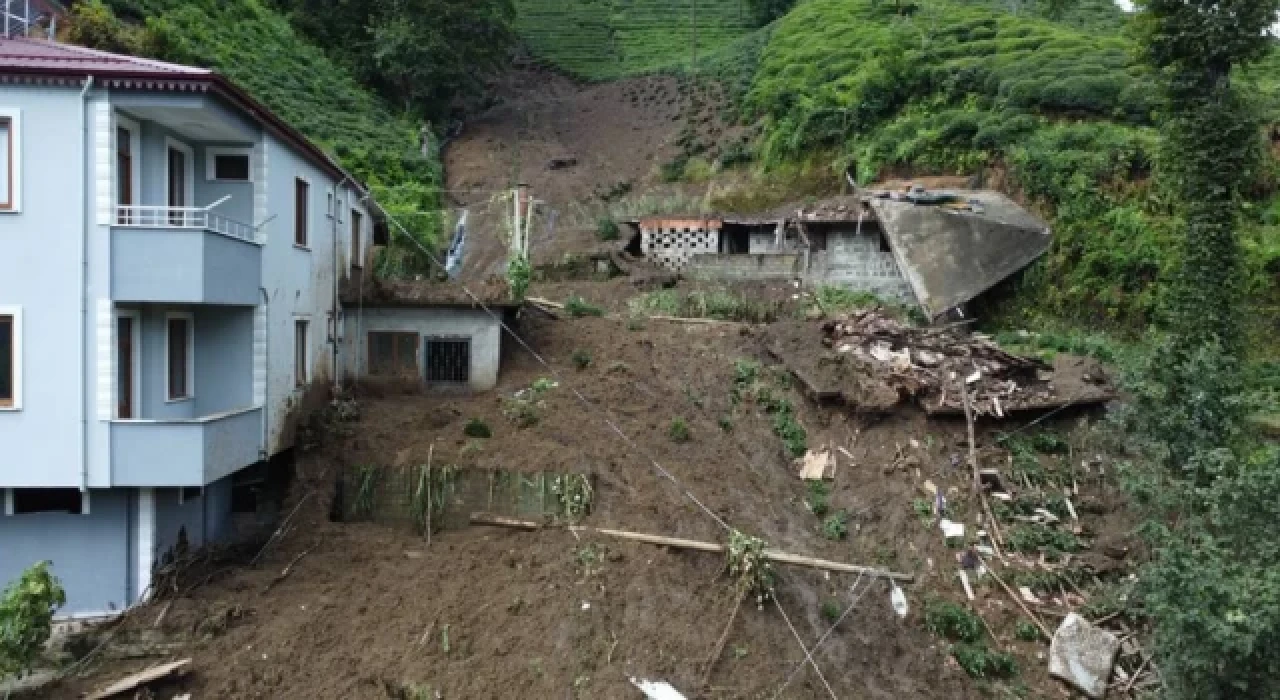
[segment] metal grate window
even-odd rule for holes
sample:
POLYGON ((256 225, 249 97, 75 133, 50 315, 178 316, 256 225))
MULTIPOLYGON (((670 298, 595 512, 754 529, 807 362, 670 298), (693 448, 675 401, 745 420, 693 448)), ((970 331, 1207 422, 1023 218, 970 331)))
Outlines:
POLYGON ((430 383, 465 383, 469 381, 470 359, 470 338, 427 338, 425 354, 426 381, 430 383))

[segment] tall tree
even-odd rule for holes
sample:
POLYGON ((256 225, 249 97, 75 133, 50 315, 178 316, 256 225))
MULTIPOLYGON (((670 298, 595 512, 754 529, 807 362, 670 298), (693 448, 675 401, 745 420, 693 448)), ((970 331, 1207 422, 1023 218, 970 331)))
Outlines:
POLYGON ((516 39, 513 27, 515 12, 512 0, 275 0, 277 5, 288 12, 292 24, 348 66, 365 82, 377 88, 384 96, 409 109, 433 118, 446 114, 455 98, 478 94, 486 77, 506 63, 516 39))
POLYGON ((1169 294, 1169 320, 1174 339, 1162 363, 1169 408, 1172 455, 1175 464, 1189 461, 1192 444, 1221 446, 1227 443, 1238 416, 1231 405, 1230 378, 1243 346, 1239 297, 1243 269, 1237 231, 1241 212, 1242 192, 1256 178, 1261 148, 1260 124, 1247 98, 1239 93, 1232 80, 1234 71, 1264 56, 1273 41, 1266 32, 1276 21, 1280 0, 1139 0, 1138 29, 1145 58, 1157 72, 1165 100, 1163 175, 1185 222, 1179 271, 1169 294), (1205 372, 1205 362, 1215 363, 1224 371, 1205 372), (1227 383, 1206 383, 1206 377, 1226 379, 1227 383))

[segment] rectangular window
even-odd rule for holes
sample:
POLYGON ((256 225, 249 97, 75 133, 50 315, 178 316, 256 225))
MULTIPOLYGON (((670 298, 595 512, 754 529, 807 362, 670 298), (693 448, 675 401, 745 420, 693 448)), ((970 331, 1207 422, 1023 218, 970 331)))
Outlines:
POLYGON ((0 409, 20 409, 21 397, 20 387, 21 377, 21 315, 16 309, 0 307, 0 409))
POLYGON ((184 487, 179 489, 179 504, 186 504, 198 500, 202 494, 202 487, 184 487))
POLYGON ((20 488, 12 490, 12 515, 52 512, 59 512, 79 515, 85 512, 86 494, 75 488, 20 488))
POLYGON ((225 181, 250 181, 250 158, 248 154, 240 153, 214 153, 213 158, 213 179, 225 181))
POLYGON ((0 210, 16 210, 16 194, 15 187, 18 174, 17 144, 16 139, 17 125, 13 116, 0 116, 0 210))
POLYGON ((308 378, 308 330, 309 322, 304 320, 295 320, 295 386, 300 387, 306 385, 308 378))
POLYGON ((373 376, 410 378, 418 376, 417 356, 419 341, 419 334, 411 332, 370 332, 368 336, 369 352, 369 374, 373 376))
POLYGON ((465 383, 469 381, 470 358, 470 338, 428 338, 426 345, 426 353, 425 362, 427 383, 465 383))
POLYGON ((193 338, 193 324, 191 315, 169 315, 166 320, 167 326, 166 340, 167 348, 167 396, 170 401, 190 399, 193 395, 192 376, 194 367, 192 350, 193 338))
POLYGON ((362 214, 357 210, 351 209, 351 240, 352 244, 351 255, 351 265, 358 268, 362 267, 362 248, 361 244, 362 224, 362 214))
POLYGON ((306 247, 308 243, 308 217, 309 183, 299 177, 295 181, 295 246, 306 247))

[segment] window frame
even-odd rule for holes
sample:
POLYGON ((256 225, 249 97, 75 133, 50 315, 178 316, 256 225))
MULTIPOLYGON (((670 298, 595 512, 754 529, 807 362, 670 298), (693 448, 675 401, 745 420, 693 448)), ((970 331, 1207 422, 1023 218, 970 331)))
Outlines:
POLYGON ((23 377, 22 307, 0 305, 0 317, 7 317, 11 319, 12 346, 11 350, 12 376, 12 399, 0 401, 0 412, 14 412, 21 411, 23 407, 22 375, 23 377))
POLYGON ((310 208, 311 184, 309 180, 301 175, 297 175, 295 179, 294 196, 294 238, 293 243, 294 247, 304 250, 310 250, 310 208), (300 207, 299 194, 303 194, 300 207))
POLYGON ((22 209, 22 117, 20 108, 0 107, 0 121, 6 121, 9 125, 8 152, 9 156, 7 165, 8 171, 8 193, 0 192, 0 214, 9 213, 21 213, 22 209), (3 198, 7 193, 7 201, 3 198))
POLYGON ((374 372, 374 336, 390 336, 391 359, 390 363, 393 370, 399 370, 397 360, 399 358, 397 336, 412 336, 415 341, 413 350, 411 354, 415 375, 419 378, 423 378, 423 368, 421 364, 421 356, 424 347, 421 333, 411 330, 367 330, 366 335, 366 361, 365 374, 370 377, 386 378, 391 379, 402 378, 397 372, 374 372))
MULTIPOLYGON (((131 318, 131 333, 132 357, 131 376, 133 409, 134 415, 132 419, 122 419, 119 415, 119 396, 115 397, 113 409, 114 420, 138 420, 137 415, 141 399, 142 347, 142 327, 143 318, 140 310, 136 309, 119 308, 115 311, 113 323, 113 335, 115 339, 112 350, 117 369, 113 377, 113 382, 118 382, 119 344, 118 338, 119 322, 120 318, 131 318)), ((168 327, 166 319, 165 337, 166 341, 166 396, 168 376, 167 357, 168 327)))
POLYGON ((3 488, 3 515, 7 517, 19 517, 29 515, 41 515, 45 514, 87 516, 91 514, 91 499, 89 490, 78 489, 72 487, 63 489, 43 488, 39 490, 78 490, 80 494, 80 509, 78 513, 74 512, 59 510, 31 511, 21 513, 17 512, 17 503, 16 492, 22 490, 36 490, 34 489, 12 488, 3 488))
POLYGON ((363 227, 364 213, 353 206, 350 211, 351 262, 351 266, 358 269, 363 269, 363 227))
POLYGON ((419 350, 421 357, 421 373, 424 383, 430 386, 447 387, 458 387, 471 385, 472 377, 473 356, 474 344, 472 336, 462 335, 424 335, 419 350), (466 365, 464 369, 465 375, 464 379, 431 379, 431 344, 459 344, 465 347, 466 365))
POLYGON ((253 149, 248 147, 220 147, 210 146, 205 148, 205 176, 207 181, 211 182, 234 183, 254 183, 253 162, 253 149), (217 177, 216 160, 220 156, 242 156, 246 158, 248 164, 246 177, 242 179, 222 178, 217 177))
POLYGON ((303 317, 294 317, 294 367, 295 389, 305 388, 310 382, 311 376, 309 358, 310 319, 303 317))
POLYGON ((196 397, 195 374, 195 343, 194 314, 190 312, 165 312, 164 317, 165 359, 165 403, 171 404, 192 401, 196 397), (186 337, 186 396, 175 396, 171 384, 172 374, 171 333, 170 329, 172 320, 184 320, 187 325, 186 337))
MULTIPOLYGON (((170 151, 175 150, 184 153, 183 174, 183 209, 195 209, 195 165, 194 150, 190 145, 166 135, 164 141, 165 145, 164 154, 164 186, 165 206, 170 206, 168 188, 172 181, 170 169, 171 164, 170 151)), ((187 216, 183 215, 182 219, 185 224, 187 216)))
MULTIPOLYGON (((128 131, 130 138, 129 149, 131 166, 130 181, 132 200, 131 206, 138 207, 141 196, 141 133, 139 123, 116 112, 114 117, 115 127, 112 131, 113 146, 112 177, 112 207, 118 207, 120 191, 118 172, 118 164, 115 159, 118 155, 118 138, 120 130, 128 131)), ((122 223, 118 214, 112 219, 118 224, 122 223)))

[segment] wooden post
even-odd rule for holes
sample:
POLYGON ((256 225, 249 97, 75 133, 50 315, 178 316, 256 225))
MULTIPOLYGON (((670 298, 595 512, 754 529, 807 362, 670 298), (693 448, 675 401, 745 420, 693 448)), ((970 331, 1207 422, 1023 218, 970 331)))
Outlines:
MULTIPOLYGON (((766 549, 763 554, 764 558, 774 562, 843 573, 855 573, 909 583, 914 581, 914 575, 893 572, 877 568, 819 559, 784 552, 774 549, 766 549)), ((612 529, 577 526, 568 526, 568 530, 575 533, 591 533, 650 544, 713 553, 725 553, 726 545, 612 529)), ((470 517, 470 523, 478 525, 487 525, 526 530, 538 530, 542 527, 539 523, 512 519, 474 512, 470 517)))

